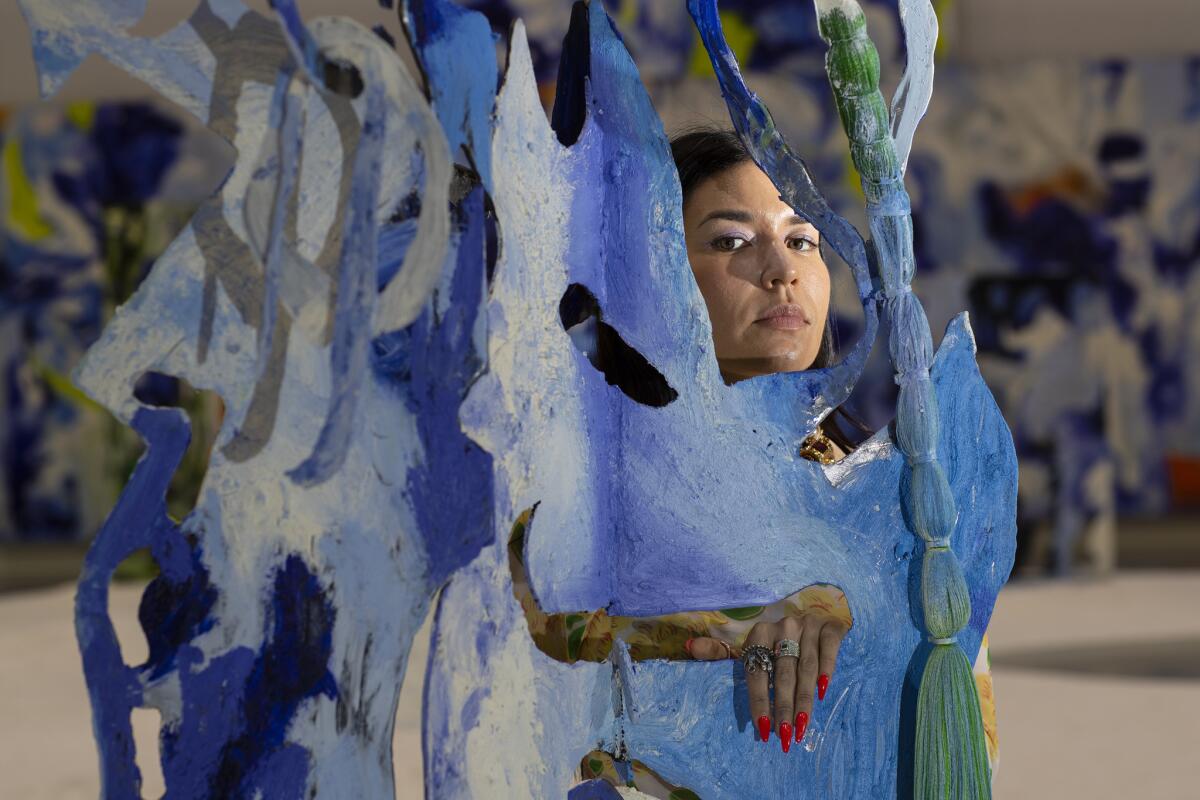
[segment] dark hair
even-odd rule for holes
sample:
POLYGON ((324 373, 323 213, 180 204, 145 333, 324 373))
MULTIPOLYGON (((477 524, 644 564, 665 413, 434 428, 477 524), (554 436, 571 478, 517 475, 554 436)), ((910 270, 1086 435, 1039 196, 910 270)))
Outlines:
MULTIPOLYGON (((670 142, 673 158, 680 181, 684 206, 693 191, 706 180, 741 164, 753 161, 753 157, 739 136, 731 130, 706 127, 690 129, 673 137, 670 142)), ((842 430, 840 423, 835 418, 840 417, 847 421, 857 434, 871 434, 870 430, 853 415, 838 407, 826 419, 822 426, 824 433, 845 452, 853 450, 857 444, 842 430)), ((810 368, 825 368, 833 362, 835 335, 831 312, 827 317, 818 352, 810 368)))
POLYGON ((679 176, 683 200, 685 204, 694 190, 706 180, 741 164, 753 160, 751 154, 737 134, 732 131, 712 128, 693 128, 672 138, 670 144, 673 159, 679 176))

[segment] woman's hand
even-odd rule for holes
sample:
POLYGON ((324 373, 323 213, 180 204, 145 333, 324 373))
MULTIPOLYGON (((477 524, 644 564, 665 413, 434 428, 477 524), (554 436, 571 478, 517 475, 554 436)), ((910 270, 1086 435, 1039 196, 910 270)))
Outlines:
MULTIPOLYGON (((812 711, 814 691, 819 699, 824 698, 835 669, 838 650, 848 629, 843 621, 818 613, 811 613, 800 616, 788 616, 775 623, 759 622, 751 629, 745 641, 745 647, 756 645, 768 647, 774 654, 774 709, 771 708, 768 674, 760 669, 746 676, 750 716, 755 722, 761 741, 766 742, 772 729, 777 729, 783 752, 789 752, 793 736, 797 744, 802 740, 812 711), (789 640, 799 644, 800 657, 779 655, 781 642, 789 640)), ((690 655, 696 660, 717 660, 742 657, 740 650, 719 639, 708 637, 690 639, 686 646, 690 655)))

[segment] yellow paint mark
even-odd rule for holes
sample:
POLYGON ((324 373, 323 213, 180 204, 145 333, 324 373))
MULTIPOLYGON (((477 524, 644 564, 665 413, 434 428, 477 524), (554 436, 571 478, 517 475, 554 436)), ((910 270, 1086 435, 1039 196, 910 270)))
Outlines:
POLYGON ((69 104, 65 111, 66 118, 82 131, 89 131, 92 127, 96 111, 96 106, 94 102, 88 101, 77 101, 69 104))
MULTIPOLYGON (((721 25, 727 42, 740 64, 747 64, 756 41, 756 33, 742 18, 737 12, 723 10, 720 14, 721 25)), ((692 53, 688 71, 691 75, 699 77, 715 77, 715 73, 698 31, 693 29, 693 40, 692 53)))
POLYGON ((853 160, 849 147, 844 152, 843 160, 845 165, 844 173, 846 186, 853 192, 857 199, 865 203, 866 199, 861 183, 861 179, 853 160))
POLYGON ((624 29, 632 29, 637 21, 640 4, 640 0, 621 0, 617 19, 618 27, 624 29))
MULTIPOLYGON (((944 29, 939 25, 939 32, 938 39, 935 46, 935 61, 939 60, 945 57, 950 45, 948 39, 944 34, 944 29)), ((955 0, 932 0, 932 4, 936 15, 939 21, 945 18, 954 4, 955 0)))
POLYGON ((21 147, 19 137, 12 135, 4 142, 2 162, 4 184, 7 188, 6 206, 8 213, 8 227, 28 241, 37 241, 51 235, 54 231, 53 227, 43 219, 39 212, 36 194, 24 169, 21 147))
POLYGON ((100 411, 107 411, 101 405, 89 397, 71 382, 67 376, 45 364, 36 358, 32 358, 30 364, 36 375, 44 381, 53 394, 75 406, 100 411))

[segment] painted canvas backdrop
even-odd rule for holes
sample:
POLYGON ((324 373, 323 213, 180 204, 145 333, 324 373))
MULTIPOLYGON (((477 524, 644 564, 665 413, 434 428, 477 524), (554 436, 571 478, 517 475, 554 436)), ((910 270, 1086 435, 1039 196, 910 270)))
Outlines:
MULTIPOLYGON (((13 114, 6 122, 0 178, 0 389, 4 411, 0 427, 0 541, 78 541, 92 537, 107 514, 142 450, 136 436, 72 385, 69 376, 119 304, 128 300, 154 261, 229 167, 229 155, 220 145, 169 110, 145 103, 75 103, 65 106, 41 105, 13 114)), ((182 403, 192 413, 196 441, 171 486, 171 512, 180 518, 194 503, 220 413, 219 403, 172 379, 150 376, 139 390, 154 402, 182 403)))

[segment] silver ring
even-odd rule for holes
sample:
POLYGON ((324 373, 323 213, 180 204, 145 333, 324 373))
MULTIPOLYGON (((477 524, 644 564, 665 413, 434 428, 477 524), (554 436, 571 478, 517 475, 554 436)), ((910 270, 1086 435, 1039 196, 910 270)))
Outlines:
POLYGON ((789 639, 780 639, 776 645, 776 657, 787 657, 800 658, 800 646, 799 642, 789 639))
POLYGON ((761 670, 769 676, 773 674, 774 666, 772 649, 762 645, 751 645, 745 648, 742 658, 743 664, 746 674, 753 674, 761 670))

